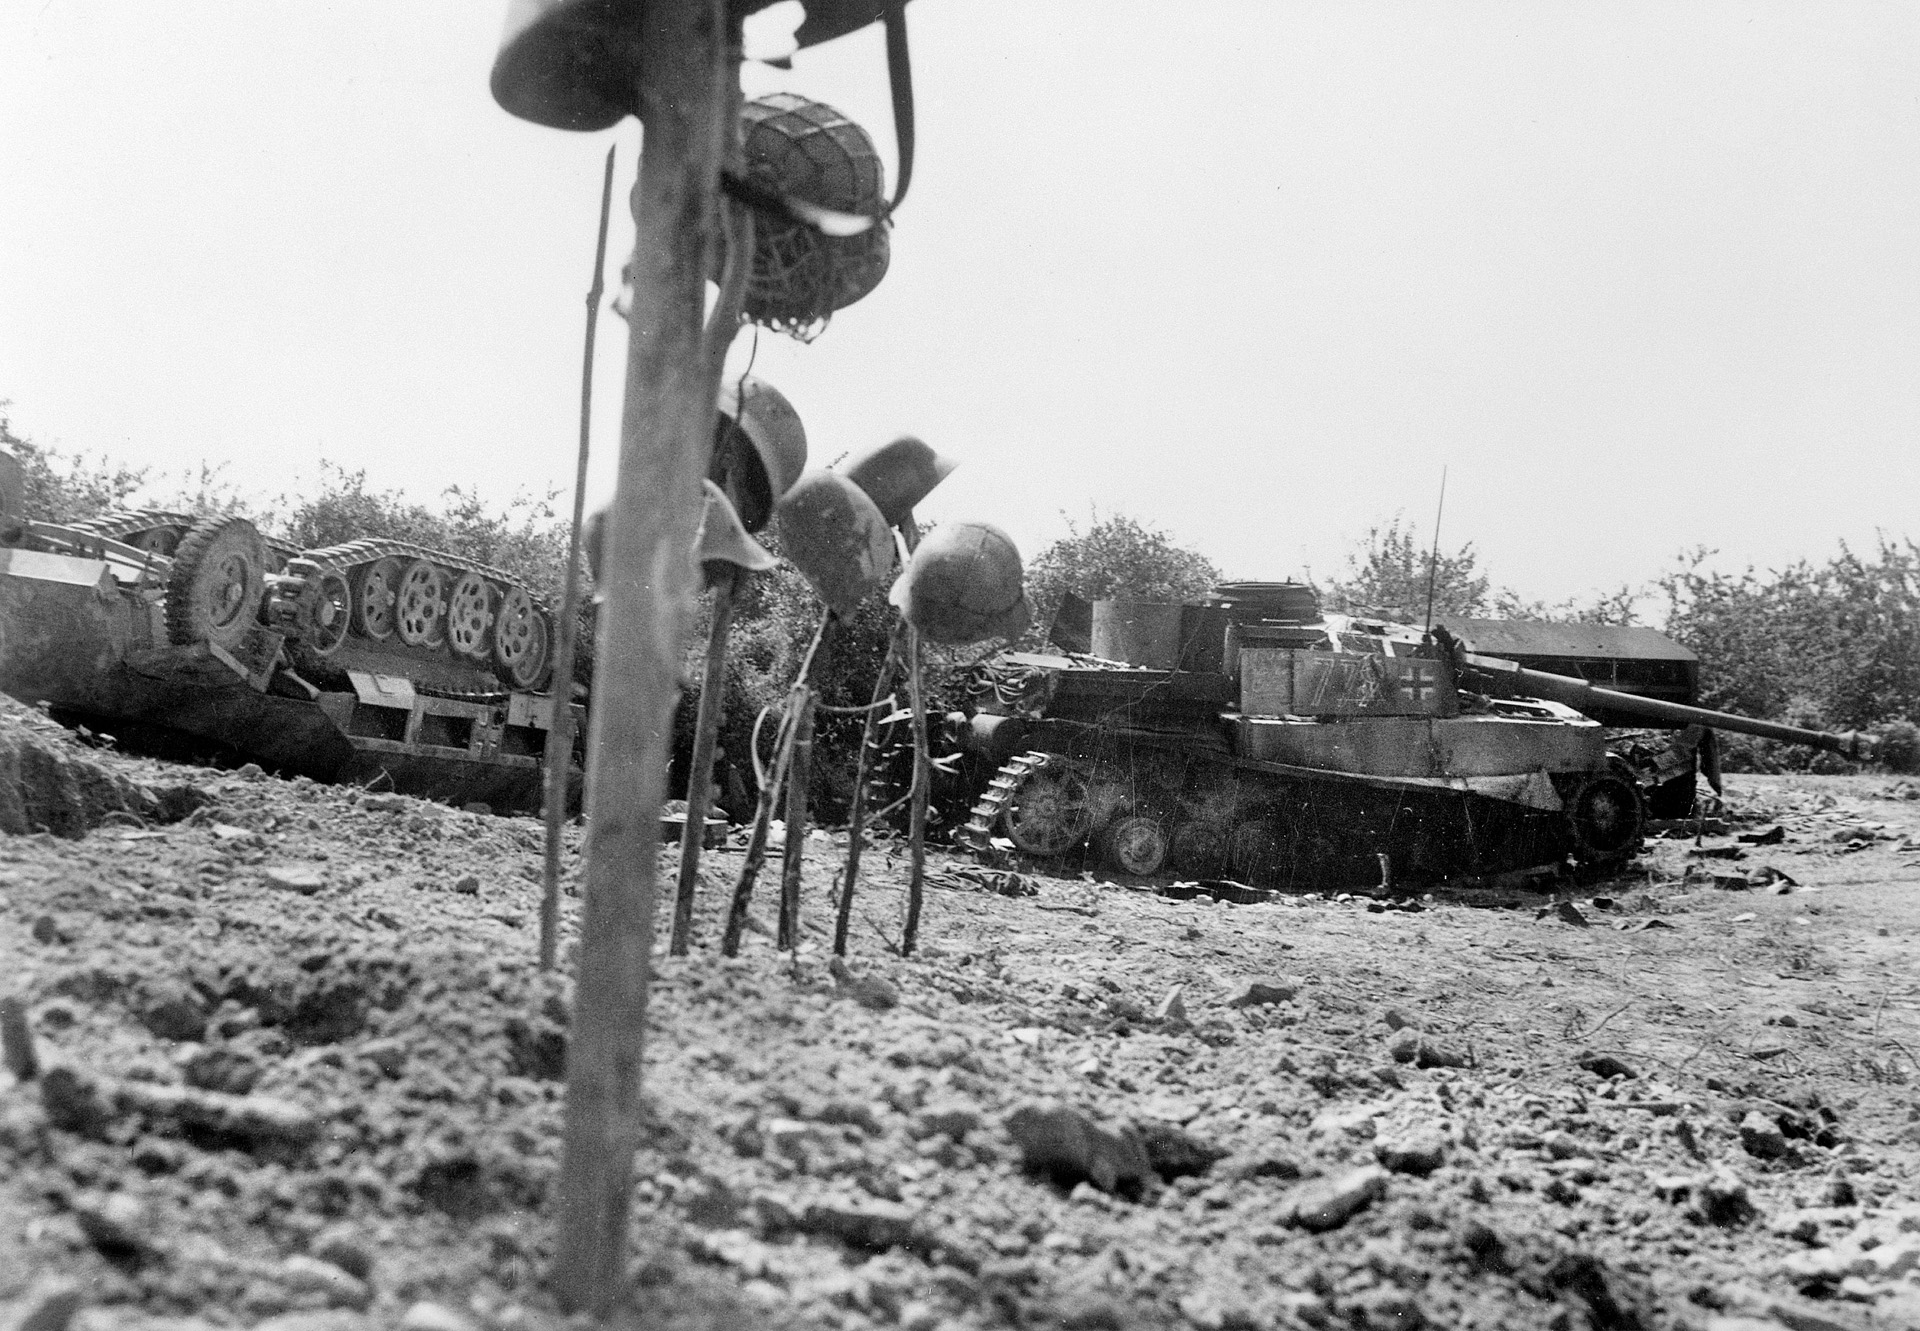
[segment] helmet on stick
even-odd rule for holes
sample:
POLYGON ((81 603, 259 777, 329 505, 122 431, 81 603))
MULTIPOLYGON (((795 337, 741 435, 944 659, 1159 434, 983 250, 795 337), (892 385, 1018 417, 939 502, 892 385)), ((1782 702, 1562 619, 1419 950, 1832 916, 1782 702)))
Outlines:
POLYGON ((865 596, 892 568, 894 551, 892 533, 878 509, 860 488, 838 474, 815 470, 801 477, 779 504, 778 527, 782 550, 829 608, 843 617, 851 615, 865 596))
POLYGON ((1022 564, 1016 546, 1000 529, 985 523, 965 522, 940 525, 920 543, 902 576, 894 584, 889 598, 911 625, 932 642, 953 645, 1017 636, 1029 623, 1032 615, 1024 592, 1022 564))
POLYGON ((807 458, 806 432, 799 416, 785 396, 773 385, 751 375, 725 378, 718 393, 715 466, 724 467, 727 486, 735 501, 740 521, 748 532, 761 532, 772 519, 775 506, 803 472, 807 458))
POLYGON ((843 473, 871 497, 889 524, 897 526, 907 518, 918 503, 952 472, 957 465, 914 436, 904 436, 869 450, 844 466, 843 473))

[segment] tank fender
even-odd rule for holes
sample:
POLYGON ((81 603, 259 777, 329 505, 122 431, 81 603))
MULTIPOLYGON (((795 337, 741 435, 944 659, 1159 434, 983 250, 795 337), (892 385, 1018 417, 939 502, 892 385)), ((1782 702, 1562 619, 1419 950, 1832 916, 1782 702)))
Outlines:
POLYGON ((996 767, 1003 765, 1026 748, 1027 722, 1022 718, 981 713, 972 717, 969 727, 962 739, 962 747, 970 754, 985 758, 996 767))

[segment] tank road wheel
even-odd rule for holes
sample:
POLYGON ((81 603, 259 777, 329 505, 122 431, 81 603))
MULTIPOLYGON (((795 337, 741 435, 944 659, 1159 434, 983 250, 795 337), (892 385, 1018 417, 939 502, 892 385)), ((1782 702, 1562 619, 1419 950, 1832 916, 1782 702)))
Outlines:
POLYGON ((363 636, 375 640, 385 640, 391 637, 396 626, 395 610, 402 567, 401 560, 387 556, 355 571, 350 581, 352 592, 352 628, 363 636))
POLYGON ((494 638, 494 657, 500 673, 513 687, 530 690, 541 688, 550 669, 550 631, 546 616, 522 587, 510 587, 503 599, 498 613, 494 638))
POLYGON ((1158 819, 1144 815, 1126 815, 1115 820, 1100 832, 1096 838, 1104 863, 1123 873, 1141 878, 1159 873, 1168 860, 1169 840, 1165 827, 1158 819))
POLYGON ((313 610, 314 626, 307 644, 314 653, 324 657, 334 654, 346 640, 352 616, 354 600, 347 578, 328 568, 317 577, 317 594, 313 610))
POLYGON ((1254 885, 1271 881, 1278 877, 1281 866, 1282 844, 1277 830, 1271 823, 1255 822, 1235 828, 1229 841, 1229 866, 1234 880, 1254 885))
POLYGON ((491 655, 496 592, 481 574, 468 571, 461 574, 455 581, 449 598, 447 614, 447 638, 456 654, 477 660, 485 660, 491 655))
POLYGON ((264 593, 265 544, 256 528, 245 519, 209 520, 196 525, 177 547, 166 591, 166 615, 169 639, 183 645, 205 641, 230 649, 241 644, 257 617, 264 593))
POLYGON ((1180 825, 1173 834, 1169 858, 1174 872, 1200 879, 1220 877, 1229 864, 1230 836, 1228 829, 1218 824, 1195 821, 1180 825))
POLYGON ((397 588, 396 626, 403 642, 415 647, 437 647, 445 640, 447 612, 447 578, 444 571, 427 560, 416 559, 406 566, 397 588))
POLYGON ((1028 773, 1013 792, 1004 815, 1005 832, 1017 848, 1028 854, 1043 857, 1060 856, 1081 842, 1091 830, 1092 814, 1089 786, 1085 773, 1070 763, 1056 759, 1028 773))
POLYGON ((1643 807, 1637 789, 1630 781, 1609 773, 1591 776, 1566 804, 1566 820, 1576 855, 1582 862, 1593 865, 1617 864, 1629 858, 1640 848, 1644 819, 1643 807))

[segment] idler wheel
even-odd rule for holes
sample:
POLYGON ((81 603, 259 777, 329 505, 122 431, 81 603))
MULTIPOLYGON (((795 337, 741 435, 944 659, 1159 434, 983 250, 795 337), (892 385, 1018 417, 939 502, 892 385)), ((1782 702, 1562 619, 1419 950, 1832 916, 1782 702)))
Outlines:
POLYGON ((352 592, 352 627, 359 634, 372 640, 386 640, 392 636, 396 623, 395 609, 402 570, 401 560, 387 556, 355 571, 350 580, 352 592))
POLYGON ((1232 876, 1237 881, 1253 884, 1271 881, 1278 877, 1282 858, 1282 843, 1277 829, 1270 823, 1256 822, 1240 826, 1232 832, 1229 847, 1229 860, 1232 876))
POLYGON ((256 528, 245 519, 207 520, 195 526, 177 547, 166 590, 166 615, 169 640, 181 646, 205 641, 229 649, 240 646, 258 616, 264 593, 265 543, 256 528))
POLYGON ((1565 815, 1577 858, 1588 864, 1603 864, 1617 862, 1631 856, 1640 847, 1645 813, 1637 789, 1627 779, 1611 774, 1600 774, 1589 778, 1567 803, 1565 815))
POLYGON ((1167 862, 1170 844, 1165 827, 1158 819, 1145 815, 1128 815, 1117 819, 1102 830, 1097 839, 1103 861, 1112 868, 1132 876, 1151 876, 1159 872, 1167 862))
POLYGON ((396 627, 403 642, 415 647, 437 647, 445 640, 447 609, 447 577, 443 570, 425 559, 416 559, 406 566, 397 589, 396 627))
POLYGON ((494 636, 494 657, 501 674, 513 687, 530 690, 541 688, 550 670, 550 631, 547 618, 524 588, 512 587, 507 590, 499 609, 494 636))
POLYGON ((329 568, 318 575, 313 613, 313 628, 308 637, 308 645, 315 654, 325 657, 334 654, 346 640, 353 612, 353 597, 347 578, 329 568))
POLYGON ((1174 872, 1195 878, 1216 878, 1222 876, 1230 863, 1230 834, 1228 829, 1218 824, 1203 822, 1189 822, 1179 826, 1173 834, 1169 858, 1174 872))
POLYGON ((455 653, 476 660, 486 660, 491 654, 496 592, 483 576, 468 570, 455 579, 449 599, 447 614, 447 638, 455 653))
POLYGON ((1042 857, 1059 856, 1083 841, 1091 829, 1093 815, 1087 775, 1071 763, 1055 760, 1029 773, 1016 788, 1002 817, 1008 838, 1024 853, 1042 857))

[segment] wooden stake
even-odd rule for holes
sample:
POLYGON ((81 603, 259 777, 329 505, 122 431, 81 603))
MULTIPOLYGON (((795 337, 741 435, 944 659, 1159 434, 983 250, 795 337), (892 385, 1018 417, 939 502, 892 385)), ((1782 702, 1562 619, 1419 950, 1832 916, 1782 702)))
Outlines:
POLYGON ((556 957, 562 836, 569 794, 573 731, 572 691, 579 605, 578 570, 581 552, 584 503, 590 448, 592 379, 599 304, 604 291, 604 268, 616 147, 610 145, 606 159, 593 274, 587 297, 578 449, 568 554, 564 568, 560 618, 557 628, 551 708, 545 754, 545 849, 543 894, 540 918, 539 963, 541 970, 552 970, 556 957))
MULTIPOLYGON (((907 635, 907 675, 912 716, 913 767, 910 797, 910 872, 906 918, 902 939, 902 956, 910 956, 915 949, 922 904, 925 866, 925 839, 930 781, 930 766, 922 668, 923 653, 919 632, 909 625, 907 635)), ((909 556, 917 547, 921 536, 915 519, 910 512, 901 522, 900 527, 909 556)))
POLYGON ((693 913, 706 816, 710 803, 715 747, 722 713, 727 649, 737 587, 745 573, 732 565, 726 565, 715 588, 710 629, 688 781, 670 952, 675 957, 689 953, 693 913))
POLYGON ((833 950, 835 955, 844 957, 847 947, 852 907, 864 843, 866 810, 867 760, 875 743, 879 722, 879 705, 888 695, 893 685, 897 662, 904 643, 904 621, 896 621, 881 668, 877 676, 872 702, 866 713, 856 767, 849 819, 849 844, 845 875, 837 908, 833 950))
MULTIPOLYGON (((786 951, 798 947, 800 893, 809 811, 811 763, 814 729, 814 707, 818 696, 812 680, 820 658, 811 656, 802 681, 806 691, 798 700, 800 710, 793 734, 793 752, 788 774, 786 830, 782 871, 782 883, 776 945, 786 951)), ((830 614, 823 620, 817 646, 823 648, 831 643, 839 620, 830 614)))
POLYGON ((638 8, 636 46, 646 53, 646 75, 638 90, 646 146, 634 198, 637 224, 626 393, 617 484, 607 531, 605 600, 598 645, 599 681, 589 737, 588 813, 592 834, 586 858, 581 953, 569 1050, 563 1152, 555 1194, 557 1233, 550 1283, 561 1310, 605 1316, 622 1296, 634 1158, 642 1133, 639 1093, 652 940, 658 834, 684 630, 694 581, 692 549, 712 433, 718 384, 704 340, 705 282, 717 238, 718 174, 738 119, 738 22, 728 22, 725 0, 650 0, 638 8))
POLYGON ((754 825, 733 892, 722 940, 722 955, 729 957, 737 955, 758 873, 764 863, 772 811, 785 784, 794 749, 797 722, 801 714, 816 654, 827 631, 832 612, 825 610, 789 692, 785 714, 777 739, 774 765, 760 791, 754 825))

